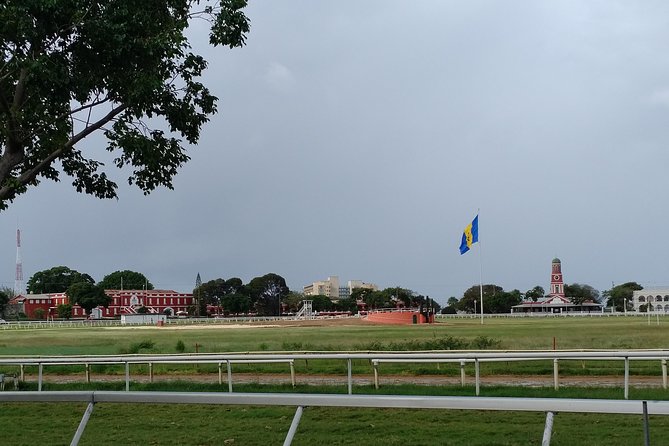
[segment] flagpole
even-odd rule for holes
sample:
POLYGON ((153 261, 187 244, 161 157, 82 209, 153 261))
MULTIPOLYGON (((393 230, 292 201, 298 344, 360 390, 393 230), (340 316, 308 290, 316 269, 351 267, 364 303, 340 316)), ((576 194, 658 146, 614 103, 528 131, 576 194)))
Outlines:
MULTIPOLYGON (((480 274, 480 301, 481 321, 482 326, 483 324, 483 311, 484 307, 483 298, 482 273, 482 245, 480 239, 480 233, 478 237, 479 238, 478 242, 479 246, 479 252, 480 274)), ((478 209, 477 212, 477 217, 480 216, 480 209, 478 209)))

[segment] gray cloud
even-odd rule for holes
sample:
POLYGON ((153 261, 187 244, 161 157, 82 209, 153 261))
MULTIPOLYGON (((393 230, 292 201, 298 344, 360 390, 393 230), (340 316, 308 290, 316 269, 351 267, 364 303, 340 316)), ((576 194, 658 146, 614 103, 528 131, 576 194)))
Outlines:
MULTIPOLYGON (((479 281, 479 259, 477 249, 461 257, 457 250, 462 230, 480 208, 483 280, 524 291, 538 284, 547 287, 551 258, 562 258, 566 282, 584 282, 604 290, 614 281, 636 280, 647 286, 668 284, 662 258, 669 247, 658 224, 666 219, 669 62, 666 56, 669 8, 664 2, 428 2, 354 1, 251 3, 248 12, 253 24, 247 47, 233 51, 198 47, 210 61, 206 82, 220 99, 220 113, 212 119, 171 191, 159 191, 147 197, 122 185, 120 201, 100 201, 74 193, 67 184, 44 183, 3 213, 0 233, 5 234, 0 282, 13 285, 14 233, 17 221, 24 232, 24 269, 27 274, 62 263, 100 278, 117 269, 138 269, 160 287, 190 290, 199 271, 204 279, 238 276, 246 280, 271 271, 284 275, 292 289, 333 274, 390 286, 401 285, 444 301, 479 281)), ((206 42, 206 34, 199 28, 192 30, 196 42, 206 42)))

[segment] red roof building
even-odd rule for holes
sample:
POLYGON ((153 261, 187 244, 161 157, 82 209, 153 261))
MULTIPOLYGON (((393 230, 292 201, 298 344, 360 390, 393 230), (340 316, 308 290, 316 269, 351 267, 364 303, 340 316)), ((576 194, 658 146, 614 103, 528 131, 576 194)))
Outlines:
MULTIPOLYGON (((165 314, 166 310, 172 315, 188 313, 188 308, 195 304, 192 293, 181 293, 171 290, 105 290, 106 294, 112 299, 108 307, 98 307, 100 317, 109 318, 118 317, 122 314, 136 314, 141 307, 145 307, 148 313, 157 314, 165 314)), ((52 318, 57 317, 57 309, 58 305, 70 303, 66 293, 51 293, 49 294, 30 294, 17 296, 9 302, 19 307, 19 311, 25 313, 28 318, 36 319, 35 311, 39 308, 43 310, 44 318, 52 318)), ((78 318, 87 317, 83 308, 75 304, 72 307, 72 318, 78 318)))

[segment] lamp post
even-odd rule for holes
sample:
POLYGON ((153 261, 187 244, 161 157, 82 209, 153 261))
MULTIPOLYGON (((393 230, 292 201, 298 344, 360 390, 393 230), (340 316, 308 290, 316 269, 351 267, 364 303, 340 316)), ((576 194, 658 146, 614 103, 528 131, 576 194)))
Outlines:
POLYGON ((627 312, 627 303, 628 299, 626 296, 624 299, 624 313, 626 316, 627 312))
POLYGON ((477 313, 477 301, 478 300, 474 299, 474 315, 478 314, 477 313))

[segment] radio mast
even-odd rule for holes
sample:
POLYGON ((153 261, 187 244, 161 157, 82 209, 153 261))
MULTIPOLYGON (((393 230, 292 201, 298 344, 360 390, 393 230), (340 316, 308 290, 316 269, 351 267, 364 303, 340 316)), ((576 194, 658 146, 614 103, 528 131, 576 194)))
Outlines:
POLYGON ((17 295, 21 294, 25 294, 24 284, 23 279, 22 260, 21 253, 21 238, 20 229, 17 229, 17 234, 16 238, 17 242, 16 259, 16 272, 14 288, 14 294, 17 295))

